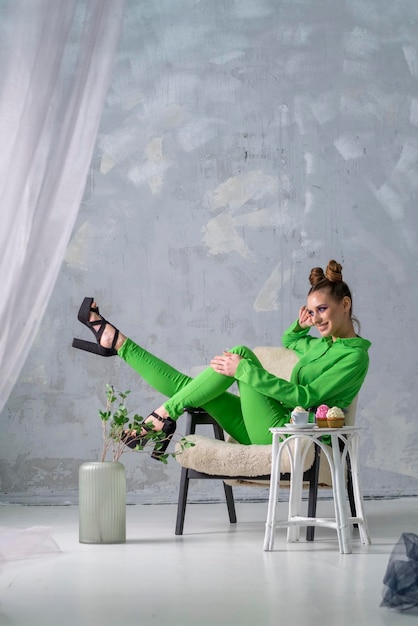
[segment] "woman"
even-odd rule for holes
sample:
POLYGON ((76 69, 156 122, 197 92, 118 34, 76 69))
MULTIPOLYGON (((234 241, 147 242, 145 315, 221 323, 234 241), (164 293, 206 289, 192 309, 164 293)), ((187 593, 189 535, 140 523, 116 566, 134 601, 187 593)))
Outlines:
MULTIPOLYGON (((72 346, 104 356, 120 355, 150 385, 169 399, 146 418, 147 430, 163 431, 166 435, 160 454, 164 452, 175 430, 176 420, 184 411, 184 407, 202 407, 216 420, 225 431, 241 444, 271 444, 270 428, 282 426, 290 420, 290 412, 296 406, 312 409, 321 404, 346 408, 358 393, 366 375, 369 361, 368 355, 369 341, 361 338, 355 332, 350 289, 342 279, 342 266, 332 259, 324 272, 321 268, 312 268, 309 279, 311 286, 307 298, 307 305, 300 307, 298 319, 285 332, 282 338, 283 345, 295 351, 301 359, 293 369, 290 382, 279 378, 265 370, 253 352, 245 346, 237 346, 212 359, 209 367, 194 379, 183 374, 133 342, 102 317, 92 298, 85 298, 78 314, 78 319, 95 333, 97 344, 74 338, 72 346), (234 382, 238 382, 239 396, 226 391, 234 382), (320 338, 309 336, 311 326, 319 330, 320 338)), ((123 442, 134 449, 146 432, 127 432, 123 442)))

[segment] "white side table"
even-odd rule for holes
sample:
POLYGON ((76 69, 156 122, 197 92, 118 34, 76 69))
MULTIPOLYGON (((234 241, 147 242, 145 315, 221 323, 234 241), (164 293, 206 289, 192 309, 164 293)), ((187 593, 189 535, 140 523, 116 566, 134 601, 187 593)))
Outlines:
POLYGON ((272 466, 268 510, 264 543, 264 550, 273 551, 275 526, 288 526, 287 541, 298 541, 301 526, 327 526, 335 529, 337 533, 340 553, 352 553, 350 524, 358 524, 361 542, 366 545, 371 543, 364 511, 358 464, 359 436, 360 427, 322 428, 313 425, 309 428, 303 429, 292 427, 270 428, 273 435, 272 458, 272 466), (304 461, 309 445, 305 449, 302 456, 301 445, 302 438, 309 439, 312 445, 318 445, 327 459, 331 470, 335 515, 333 519, 301 517, 300 512, 302 499, 303 473, 304 461), (291 465, 291 477, 288 519, 276 522, 275 518, 278 498, 281 454, 287 447, 291 465), (347 509, 345 477, 347 454, 350 458, 355 506, 356 510, 356 517, 349 517, 347 509), (332 448, 322 442, 321 437, 326 434, 331 436, 332 448), (340 451, 340 441, 343 447, 340 451), (289 445, 294 441, 294 446, 289 445))

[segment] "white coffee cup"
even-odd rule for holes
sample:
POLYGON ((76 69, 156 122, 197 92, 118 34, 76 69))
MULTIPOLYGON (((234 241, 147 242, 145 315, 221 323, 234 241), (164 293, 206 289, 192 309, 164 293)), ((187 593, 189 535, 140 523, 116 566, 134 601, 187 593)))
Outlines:
POLYGON ((309 420, 309 412, 307 411, 292 411, 291 416, 291 423, 295 425, 296 426, 300 426, 308 424, 309 420))

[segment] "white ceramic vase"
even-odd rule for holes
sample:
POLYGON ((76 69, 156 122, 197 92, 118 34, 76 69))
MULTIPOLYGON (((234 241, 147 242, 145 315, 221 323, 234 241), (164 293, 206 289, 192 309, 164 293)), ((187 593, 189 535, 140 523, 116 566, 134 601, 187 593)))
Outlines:
POLYGON ((124 543, 126 539, 126 477, 124 465, 118 462, 86 462, 81 465, 79 469, 79 543, 109 544, 114 543, 124 543))

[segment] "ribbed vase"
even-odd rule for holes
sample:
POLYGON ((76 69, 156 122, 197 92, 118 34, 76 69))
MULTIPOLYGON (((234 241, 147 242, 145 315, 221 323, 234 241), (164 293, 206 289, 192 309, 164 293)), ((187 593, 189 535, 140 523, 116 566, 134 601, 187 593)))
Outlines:
POLYGON ((120 462, 86 462, 81 465, 79 469, 79 543, 92 543, 99 544, 122 543, 126 542, 126 481, 125 468, 120 462))

